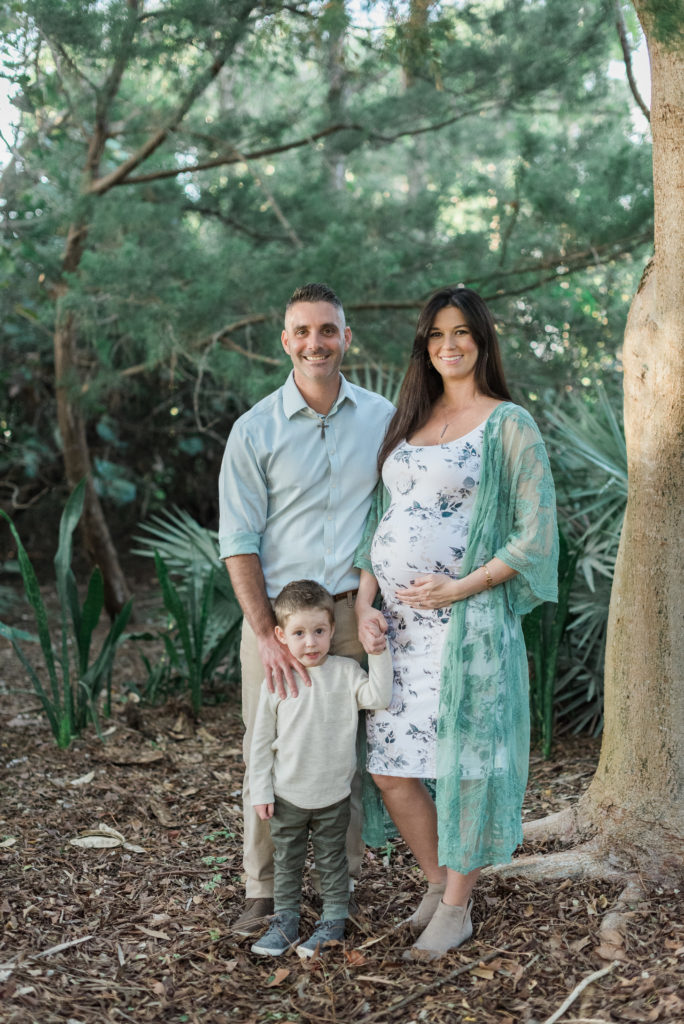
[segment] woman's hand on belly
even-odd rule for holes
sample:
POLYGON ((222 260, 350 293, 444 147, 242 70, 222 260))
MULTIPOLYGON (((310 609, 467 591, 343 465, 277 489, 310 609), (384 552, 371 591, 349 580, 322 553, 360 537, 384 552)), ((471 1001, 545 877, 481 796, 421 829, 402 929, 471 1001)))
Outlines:
POLYGON ((447 607, 460 599, 459 590, 459 581, 453 579, 445 574, 427 574, 414 577, 411 584, 403 588, 398 588, 395 592, 396 599, 410 607, 430 610, 447 607))

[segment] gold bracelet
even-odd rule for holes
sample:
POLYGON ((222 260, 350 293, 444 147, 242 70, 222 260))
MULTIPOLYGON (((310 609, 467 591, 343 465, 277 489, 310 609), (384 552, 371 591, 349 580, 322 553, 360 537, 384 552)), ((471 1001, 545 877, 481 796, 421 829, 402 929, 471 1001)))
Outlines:
POLYGON ((494 581, 492 577, 487 564, 486 563, 481 566, 486 575, 487 580, 486 585, 486 589, 492 589, 494 585, 494 581))

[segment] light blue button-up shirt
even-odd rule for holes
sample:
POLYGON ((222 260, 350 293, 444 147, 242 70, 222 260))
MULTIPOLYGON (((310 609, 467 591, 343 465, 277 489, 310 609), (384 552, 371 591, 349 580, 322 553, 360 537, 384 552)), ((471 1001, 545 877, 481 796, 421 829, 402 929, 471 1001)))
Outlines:
POLYGON ((274 598, 289 581, 305 578, 316 580, 333 594, 358 587, 358 571, 352 565, 355 548, 361 536, 377 479, 377 454, 394 408, 385 398, 352 384, 342 377, 339 395, 326 417, 315 412, 306 403, 290 374, 285 384, 235 421, 228 439, 219 478, 219 545, 221 558, 243 554, 259 554, 269 598, 274 598))

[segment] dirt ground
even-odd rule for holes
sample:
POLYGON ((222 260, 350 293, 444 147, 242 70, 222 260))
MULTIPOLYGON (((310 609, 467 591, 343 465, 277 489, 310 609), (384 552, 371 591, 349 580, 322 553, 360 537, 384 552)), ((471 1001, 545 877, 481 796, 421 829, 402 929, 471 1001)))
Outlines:
MULTIPOLYGON (((619 885, 589 881, 535 883, 486 877, 475 892, 473 939, 437 963, 407 964, 401 957, 410 940, 402 922, 417 904, 423 886, 412 858, 400 841, 368 852, 357 894, 363 913, 349 925, 346 942, 322 958, 303 963, 295 954, 274 958, 252 955, 249 940, 232 937, 229 924, 241 905, 241 728, 238 707, 228 703, 206 708, 196 724, 178 699, 159 708, 118 709, 106 724, 104 744, 91 731, 65 751, 58 750, 33 695, 27 691, 23 672, 8 643, 0 638, 0 1021, 4 1024, 92 1024, 96 1022, 258 1024, 265 1022, 392 1024, 475 1022, 479 1024, 598 1024, 612 1022, 684 1022, 682 954, 684 950, 681 894, 645 883, 646 898, 632 909, 627 932, 608 948, 599 937, 599 926, 619 895, 619 885), (114 848, 81 848, 70 841, 103 825, 119 834, 114 848), (558 1016, 558 1012, 580 983, 605 967, 610 971, 592 980, 558 1016)), ((598 756, 598 740, 565 737, 548 763, 533 753, 524 818, 531 820, 573 803, 589 782, 598 756)), ((133 650, 124 646, 118 661, 117 683, 140 679, 141 665, 133 650)), ((316 897, 307 886, 303 908, 303 935, 316 921, 316 897)))

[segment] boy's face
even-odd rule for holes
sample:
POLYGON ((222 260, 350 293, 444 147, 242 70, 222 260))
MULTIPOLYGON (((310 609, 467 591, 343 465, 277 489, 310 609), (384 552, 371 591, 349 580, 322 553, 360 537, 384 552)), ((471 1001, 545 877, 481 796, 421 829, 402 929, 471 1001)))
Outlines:
POLYGON ((308 609, 291 614, 287 620, 284 629, 276 625, 275 630, 278 640, 287 646, 292 655, 306 667, 314 667, 323 663, 329 651, 334 629, 327 611, 323 609, 308 609))

